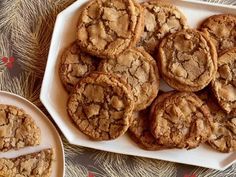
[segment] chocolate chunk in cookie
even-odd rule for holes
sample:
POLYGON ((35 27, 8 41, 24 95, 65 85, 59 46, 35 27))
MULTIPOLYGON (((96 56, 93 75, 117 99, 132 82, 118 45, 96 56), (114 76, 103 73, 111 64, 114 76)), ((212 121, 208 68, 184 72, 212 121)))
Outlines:
POLYGON ((34 121, 31 117, 30 115, 26 114, 23 110, 18 108, 14 106, 0 104, 0 151, 9 151, 9 150, 22 148, 28 146, 34 146, 39 145, 41 136, 40 130, 36 125, 34 121))
POLYGON ((221 14, 219 15, 215 15, 211 16, 204 21, 201 25, 200 29, 204 32, 210 37, 217 49, 218 53, 221 53, 223 50, 233 48, 231 47, 236 47, 236 16, 227 14, 221 14))
POLYGON ((146 51, 153 55, 154 55, 156 47, 157 47, 163 38, 164 37, 172 33, 174 33, 180 30, 188 28, 187 22, 185 17, 184 16, 175 6, 167 3, 168 2, 157 0, 153 0, 142 3, 142 7, 144 8, 144 31, 138 44, 138 46, 143 46, 146 51))
POLYGON ((236 48, 227 51, 218 57, 218 70, 216 75, 212 81, 212 88, 215 95, 221 107, 228 113, 230 113, 236 115, 236 48))
POLYGON ((196 94, 207 104, 207 105, 213 117, 213 129, 212 133, 207 142, 210 146, 218 151, 223 152, 229 152, 236 151, 236 116, 230 115, 231 114, 226 114, 224 110, 217 104, 217 102, 213 96, 214 95, 211 95, 209 90, 204 90, 196 94))
POLYGON ((162 144, 165 146, 170 146, 178 148, 188 148, 186 149, 196 148, 201 143, 205 142, 211 134, 211 130, 212 118, 208 108, 194 93, 186 92, 178 92, 171 95, 165 99, 162 103, 155 107, 154 113, 151 117, 152 120, 151 125, 151 131, 154 137, 158 139, 160 144, 162 144))
POLYGON ((109 73, 113 73, 117 75, 127 83, 131 86, 132 91, 134 98, 135 104, 134 108, 136 111, 145 109, 150 105, 157 95, 159 88, 159 75, 156 62, 149 54, 142 49, 135 48, 131 48, 126 50, 115 59, 108 59, 101 62, 99 66, 99 70, 105 72, 109 73))
POLYGON ((102 58, 114 58, 121 53, 126 49, 130 47, 135 46, 140 37, 143 26, 143 11, 140 5, 134 0, 93 0, 87 4, 82 13, 79 19, 78 24, 78 45, 86 51, 94 55, 98 56, 102 58))
POLYGON ((68 92, 70 92, 80 79, 86 75, 97 69, 97 64, 98 66, 99 59, 83 52, 79 49, 79 48, 75 41, 74 43, 69 46, 63 53, 61 59, 59 74, 62 82, 68 92))
POLYGON ((68 101, 68 112, 70 116, 82 132, 87 135, 91 138, 95 140, 109 140, 114 139, 124 134, 130 125, 133 108, 134 103, 131 91, 128 86, 124 85, 118 78, 110 74, 111 75, 96 72, 89 75, 80 80, 71 94, 68 101))
POLYGON ((175 33, 170 35, 163 39, 159 47, 159 55, 158 62, 159 68, 164 80, 172 87, 180 91, 190 91, 194 92, 202 89, 208 85, 213 78, 217 70, 217 55, 215 47, 210 40, 206 35, 196 30, 192 29, 184 30, 175 33))
POLYGON ((51 175, 52 169, 52 165, 54 158, 53 150, 51 149, 47 149, 38 152, 21 156, 16 158, 10 159, 5 159, 7 158, 0 159, 0 176, 3 177, 50 177, 51 175))

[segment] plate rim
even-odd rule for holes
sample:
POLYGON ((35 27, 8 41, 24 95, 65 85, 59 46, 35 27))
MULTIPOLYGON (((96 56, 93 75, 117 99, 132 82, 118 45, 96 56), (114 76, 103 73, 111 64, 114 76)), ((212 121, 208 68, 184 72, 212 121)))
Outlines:
POLYGON ((43 111, 39 109, 36 105, 25 98, 17 94, 10 92, 2 90, 0 90, 0 95, 1 93, 4 94, 9 95, 15 97, 16 97, 26 102, 31 106, 35 108, 40 113, 47 123, 49 123, 57 137, 58 137, 58 141, 59 140, 62 153, 62 160, 63 158, 62 167, 63 165, 62 173, 62 177, 66 176, 65 175, 65 155, 64 146, 60 135, 58 131, 54 125, 49 118, 45 115, 43 111))

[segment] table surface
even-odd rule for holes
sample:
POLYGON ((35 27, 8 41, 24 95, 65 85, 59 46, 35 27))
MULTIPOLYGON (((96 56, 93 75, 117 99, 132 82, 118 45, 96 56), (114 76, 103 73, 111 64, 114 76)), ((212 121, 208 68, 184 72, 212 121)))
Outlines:
MULTIPOLYGON (((39 100, 39 95, 44 71, 46 64, 49 47, 54 24, 57 14, 76 0, 42 0, 38 1, 32 0, 0 0, 0 57, 8 60, 12 57, 12 64, 7 65, 0 59, 0 89, 18 94, 28 99, 40 108, 50 117, 39 100)), ((174 176, 183 177, 208 176, 210 177, 215 176, 220 177, 231 176, 236 176, 236 164, 221 172, 214 170, 162 161, 131 156, 117 154, 106 152, 70 145, 62 134, 62 138, 65 150, 66 172, 65 177, 101 177, 105 176, 110 177, 136 177, 140 176, 151 177, 161 176, 165 177, 174 176)), ((209 2, 236 5, 236 0, 208 0, 209 2)))

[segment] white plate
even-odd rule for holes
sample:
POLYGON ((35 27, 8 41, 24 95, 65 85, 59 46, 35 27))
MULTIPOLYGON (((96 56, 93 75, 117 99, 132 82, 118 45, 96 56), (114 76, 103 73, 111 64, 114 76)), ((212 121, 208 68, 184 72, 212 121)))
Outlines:
MULTIPOLYGON (((76 128, 69 117, 66 110, 66 106, 68 95, 62 85, 59 78, 58 71, 61 53, 66 47, 76 39, 76 28, 79 9, 87 0, 79 0, 66 9, 58 15, 54 31, 49 54, 48 61, 44 78, 40 98, 43 103, 55 121, 70 143, 101 150, 125 154, 146 157, 193 165, 223 170, 236 161, 236 153, 221 153, 217 152, 205 145, 203 145, 193 150, 182 150, 178 149, 157 151, 146 151, 141 149, 126 135, 112 141, 100 142, 91 141, 76 128)), ((185 14, 191 27, 196 28, 202 20, 211 15, 222 13, 229 13, 236 14, 236 7, 213 5, 208 3, 192 2, 187 1, 173 0, 173 4, 177 5, 181 11, 185 14)))
POLYGON ((54 148, 55 156, 55 160, 53 161, 52 168, 52 173, 51 177, 63 177, 64 175, 64 152, 62 142, 58 133, 56 129, 53 125, 43 113, 43 112, 38 109, 38 108, 27 100, 21 97, 14 94, 2 91, 0 91, 0 104, 4 104, 13 105, 19 108, 21 108, 28 114, 32 117, 41 131, 41 141, 40 145, 33 147, 28 147, 20 149, 20 150, 4 152, 0 153, 0 158, 13 158, 17 157, 21 155, 37 152, 44 149, 49 148, 54 148))

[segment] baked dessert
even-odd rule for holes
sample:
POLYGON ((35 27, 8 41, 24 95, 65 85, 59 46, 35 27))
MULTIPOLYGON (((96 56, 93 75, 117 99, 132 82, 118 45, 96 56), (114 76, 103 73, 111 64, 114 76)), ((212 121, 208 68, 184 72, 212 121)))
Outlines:
POLYGON ((160 144, 159 145, 158 139, 154 138, 150 131, 150 126, 149 113, 149 109, 146 109, 139 112, 134 112, 133 115, 133 121, 129 128, 129 131, 128 131, 131 138, 133 140, 142 148, 146 150, 160 150, 166 148, 167 148, 160 144))
POLYGON ((126 49, 130 47, 135 46, 140 37, 141 33, 143 29, 143 11, 140 5, 134 0, 91 0, 86 6, 83 10, 80 16, 78 23, 78 44, 84 51, 102 58, 114 58, 121 53, 126 49))
POLYGON ((152 55, 154 55, 156 48, 164 37, 172 33, 174 33, 180 30, 188 28, 187 21, 184 15, 173 5, 168 3, 168 2, 161 0, 150 0, 152 1, 148 1, 141 4, 144 10, 144 31, 138 44, 138 46, 143 46, 146 51, 152 55))
POLYGON ((41 151, 34 153, 17 157, 12 159, 8 159, 4 158, 0 159, 0 177, 51 177, 53 158, 54 160, 53 154, 53 150, 51 149, 46 149, 41 151))
POLYGON ((146 108, 150 105, 157 95, 159 88, 159 82, 160 82, 158 70, 157 65, 154 59, 146 52, 142 49, 135 48, 131 48, 126 50, 116 58, 112 59, 103 60, 99 65, 98 70, 103 72, 116 74, 127 83, 131 86, 132 91, 134 100, 134 110, 137 111, 142 110, 146 108))
POLYGON ((169 146, 179 148, 188 148, 186 149, 196 148, 199 144, 204 142, 208 139, 211 134, 212 130, 212 118, 208 108, 194 93, 186 92, 176 92, 168 97, 160 104, 158 104, 158 109, 155 108, 153 115, 151 117, 151 131, 154 137, 158 139, 160 144, 165 146, 169 146))
POLYGON ((126 132, 131 122, 132 115, 134 104, 132 94, 130 88, 112 74, 108 74, 96 72, 90 74, 79 81, 75 88, 72 92, 69 98, 68 103, 68 112, 70 116, 81 131, 85 134, 91 138, 95 140, 109 140, 114 139, 120 136, 126 132))
POLYGON ((236 151, 236 116, 230 115, 231 114, 226 114, 224 110, 218 105, 213 95, 211 95, 210 90, 204 90, 197 93, 200 98, 206 103, 213 117, 213 129, 212 133, 207 142, 213 148, 218 151, 223 152, 231 152, 236 151))
POLYGON ((218 59, 218 68, 217 73, 211 83, 213 91, 221 107, 228 113, 230 113, 236 115, 236 48, 233 48, 221 54, 218 59))
POLYGON ((216 49, 209 38, 204 34, 196 30, 192 29, 186 29, 170 35, 163 39, 159 47, 159 52, 158 63, 161 74, 164 80, 173 88, 180 91, 190 91, 194 92, 198 91, 202 89, 208 85, 215 75, 217 70, 217 54, 216 49))
POLYGON ((41 137, 40 129, 37 126, 31 116, 25 113, 24 110, 18 108, 14 106, 0 104, 0 151, 9 151, 9 150, 22 148, 28 146, 34 146, 39 145, 41 137))
POLYGON ((70 92, 72 89, 82 77, 96 70, 99 62, 99 59, 95 57, 85 53, 80 50, 76 42, 73 42, 69 47, 65 49, 62 55, 61 60, 59 72, 60 78, 67 91, 70 92))
POLYGON ((218 15, 215 15, 211 16, 205 20, 203 22, 200 27, 201 30, 206 33, 210 37, 217 49, 218 53, 221 53, 223 50, 233 48, 231 47, 236 47, 236 16, 228 14, 222 14, 218 15))

